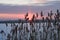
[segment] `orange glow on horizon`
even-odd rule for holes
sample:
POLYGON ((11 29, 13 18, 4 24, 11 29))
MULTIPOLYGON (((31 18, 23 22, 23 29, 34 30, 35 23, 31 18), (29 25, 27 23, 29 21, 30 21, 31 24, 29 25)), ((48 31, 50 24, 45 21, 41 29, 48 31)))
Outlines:
MULTIPOLYGON (((24 19, 26 14, 22 13, 18 14, 10 13, 0 13, 0 19, 24 19)), ((30 21, 34 13, 30 13, 32 12, 28 13, 28 17, 30 21)), ((41 19, 43 18, 39 15, 41 14, 38 14, 38 18, 36 19, 41 19)), ((45 18, 46 18, 46 16, 42 16, 45 18)))
MULTIPOLYGON (((22 13, 17 14, 11 13, 0 13, 0 19, 24 19, 26 14, 22 13)), ((33 14, 31 13, 28 14, 29 20, 31 20, 33 14)))

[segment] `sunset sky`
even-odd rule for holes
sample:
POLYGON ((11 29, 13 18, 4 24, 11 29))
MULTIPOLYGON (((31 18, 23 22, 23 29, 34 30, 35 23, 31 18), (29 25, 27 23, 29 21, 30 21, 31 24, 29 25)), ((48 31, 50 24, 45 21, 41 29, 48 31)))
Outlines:
MULTIPOLYGON (((39 7, 42 6, 43 7, 47 4, 54 4, 50 2, 56 1, 60 1, 60 0, 0 0, 0 19, 6 19, 7 18, 8 19, 13 18, 11 19, 24 18, 25 14, 24 15, 25 10, 27 12, 29 12, 29 16, 30 20, 31 18, 34 13, 33 11, 37 11, 35 10, 39 11, 41 9, 43 8, 41 8, 39 9, 37 6, 35 9, 33 8, 35 7, 16 7, 19 6, 24 5, 28 6, 33 5, 31 6, 36 5, 36 7, 38 4, 39 7), (19 13, 19 11, 22 12, 24 13, 19 13), (19 8, 20 8, 20 9, 19 10, 19 8)), ((47 11, 51 9, 48 9, 46 8, 47 11)), ((44 7, 43 11, 45 9, 44 7)), ((49 8, 50 8, 50 7, 49 6, 49 8)), ((57 8, 58 8, 58 7, 57 6, 57 8)), ((54 9, 53 8, 53 10, 54 10, 54 9)), ((39 15, 39 17, 40 17, 40 16, 39 15)))
MULTIPOLYGON (((57 11, 58 8, 60 12, 60 0, 0 0, 0 22, 1 24, 0 24, 0 40, 5 40, 5 37, 7 39, 7 36, 9 36, 10 32, 11 32, 11 29, 15 29, 15 25, 14 25, 15 23, 12 23, 10 24, 10 23, 1 23, 3 21, 4 22, 4 21, 19 20, 19 19, 24 20, 25 18, 26 13, 28 13, 28 17, 30 22, 31 22, 31 18, 32 18, 33 14, 36 16, 36 13, 38 13, 38 17, 36 19, 42 19, 42 18, 40 14, 41 14, 41 10, 42 11, 44 16, 43 17, 46 18, 46 16, 48 15, 47 13, 50 13, 51 10, 53 12, 53 14, 55 14, 57 11), (6 35, 1 35, 1 32, 3 31, 3 32, 6 32, 4 34, 6 33, 6 35), (11 25, 11 24, 13 24, 11 25), (11 27, 11 26, 13 26, 11 27), (1 31, 1 30, 3 30, 1 31)), ((20 23, 19 24, 17 22, 16 27, 18 27, 19 30, 20 26, 22 27, 20 24, 22 23, 20 23), (20 26, 19 26, 20 25, 20 26)), ((40 25, 40 23, 38 24, 37 22, 36 25, 33 26, 37 26, 40 25, 42 29, 41 30, 44 28, 42 27, 44 24, 43 25, 40 25)), ((30 25, 28 24, 28 30, 30 31, 30 25)), ((23 27, 25 26, 25 24, 23 24, 23 27)), ((54 19, 54 15, 52 17, 54 19)), ((19 34, 19 33, 16 33, 19 34)), ((27 24, 26 24, 27 25, 27 24)), ((52 25, 53 26, 53 25, 52 25)), ((27 26, 26 26, 27 27, 27 26)), ((39 30, 40 30, 40 29, 39 30)), ((18 31, 18 30, 17 30, 18 31)), ((55 31, 54 31, 55 32, 55 31)), ((11 36, 12 36, 12 35, 11 36)), ((15 35, 16 36, 16 35, 15 35)), ((18 37, 18 36, 17 37, 18 37)))

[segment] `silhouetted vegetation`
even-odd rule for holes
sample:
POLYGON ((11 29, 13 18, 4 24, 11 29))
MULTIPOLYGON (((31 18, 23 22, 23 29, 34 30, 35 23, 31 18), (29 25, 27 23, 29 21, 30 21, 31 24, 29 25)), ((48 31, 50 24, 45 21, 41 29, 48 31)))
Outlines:
MULTIPOLYGON (((60 13, 59 10, 57 9, 57 12, 55 13, 55 16, 52 10, 50 12, 48 12, 48 14, 47 14, 48 16, 46 16, 46 18, 44 17, 44 15, 43 15, 43 11, 40 12, 40 16, 41 16, 42 20, 36 18, 38 18, 39 14, 37 12, 36 15, 35 14, 33 14, 32 18, 31 18, 31 20, 29 20, 28 15, 30 14, 28 13, 25 15, 25 20, 22 21, 22 20, 21 21, 18 21, 18 22, 16 21, 17 23, 11 23, 11 21, 10 21, 10 24, 11 24, 11 29, 9 34, 7 34, 7 37, 6 40, 60 40, 60 13), (54 20, 52 17, 54 15, 54 20), (39 22, 35 22, 35 21, 39 21, 39 22), (40 22, 40 21, 42 21, 40 22), (26 21, 26 22, 25 22, 26 21), (19 23, 20 22, 20 23, 19 23), (17 23, 18 23, 18 24, 17 23)), ((3 34, 6 35, 6 33, 4 32, 4 30, 2 30, 0 32, 3 35, 3 34)), ((6 26, 7 27, 9 23, 8 22, 7 23, 5 22, 6 26)), ((3 36, 2 39, 3 39, 3 36)), ((13 22, 13 21, 12 21, 13 22)), ((15 21, 14 21, 15 22, 15 21)), ((2 22, 1 22, 2 23, 2 22)))

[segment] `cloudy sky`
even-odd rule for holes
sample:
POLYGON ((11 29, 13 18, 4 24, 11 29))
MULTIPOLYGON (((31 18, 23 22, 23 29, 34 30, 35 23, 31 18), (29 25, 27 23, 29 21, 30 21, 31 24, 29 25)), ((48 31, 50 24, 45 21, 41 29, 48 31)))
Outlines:
POLYGON ((23 18, 25 16, 21 15, 22 13, 20 14, 20 12, 24 12, 25 13, 25 12, 28 12, 31 13, 29 17, 31 17, 32 12, 40 12, 42 9, 44 12, 49 12, 51 8, 53 11, 57 9, 60 9, 60 2, 59 2, 60 0, 0 0, 0 21, 1 19, 5 19, 6 18, 8 19, 9 18, 9 19, 12 18, 12 19, 15 19, 15 18, 20 18, 20 17, 23 18), (49 5, 49 6, 45 6, 46 2, 47 4, 52 4, 52 2, 54 2, 54 1, 56 2, 56 4, 52 5, 51 6, 49 5), (25 5, 31 5, 34 4, 37 5, 37 4, 40 4, 40 6, 31 6, 31 7, 30 6, 25 6, 25 5), (11 6, 11 5, 15 5, 15 6, 11 6), (8 5, 5 5, 5 4, 8 4, 8 5), (24 6, 21 6, 21 5, 24 5, 24 6), (43 5, 42 7, 41 5, 43 5), (59 3, 57 4, 57 3, 59 3), (57 1, 58 1, 58 2, 57 1), (10 4, 10 5, 9 5, 10 4), (59 5, 58 4, 59 4, 59 5), (19 6, 18 5, 19 5, 19 6), (16 13, 16 14, 15 14, 16 13))
POLYGON ((34 3, 41 3, 39 4, 46 3, 52 1, 60 1, 60 0, 0 0, 0 4, 8 4, 19 5, 28 5, 34 3))

